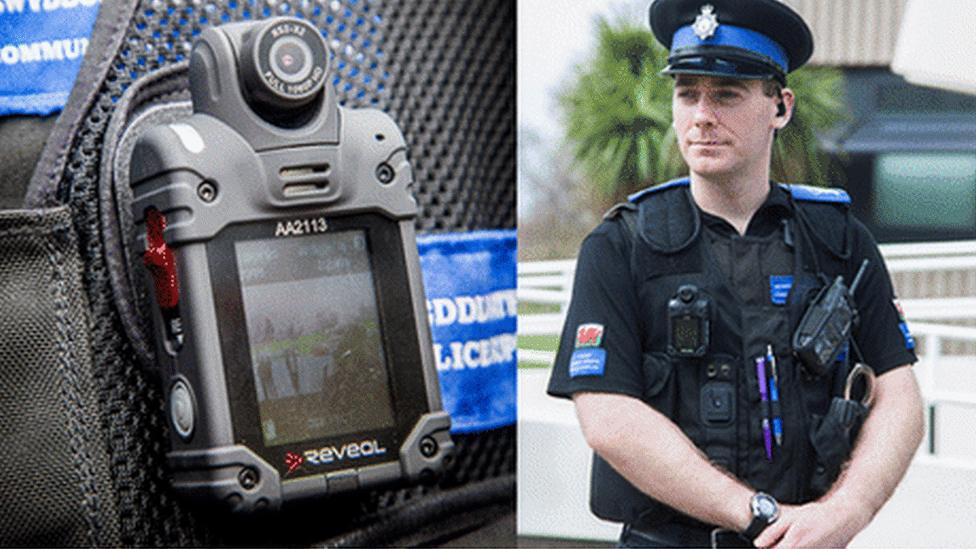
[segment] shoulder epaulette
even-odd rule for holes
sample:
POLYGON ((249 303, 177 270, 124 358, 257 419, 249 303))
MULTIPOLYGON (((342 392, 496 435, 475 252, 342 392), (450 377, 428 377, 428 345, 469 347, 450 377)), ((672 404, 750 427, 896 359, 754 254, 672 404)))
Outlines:
POLYGON ((837 188, 826 188, 794 184, 787 184, 779 183, 780 187, 789 192, 795 200, 827 203, 850 204, 851 200, 850 196, 845 190, 837 188))
POLYGON ((845 190, 837 188, 823 188, 803 185, 787 184, 780 183, 780 187, 789 192, 798 203, 806 203, 806 206, 797 208, 797 212, 802 223, 821 244, 835 257, 845 261, 849 257, 851 237, 850 238, 849 207, 852 200, 845 190), (819 219, 823 222, 812 223, 802 210, 811 208, 818 209, 817 216, 828 216, 819 219), (814 204, 824 204, 839 205, 842 207, 832 207, 814 206, 814 204))
POLYGON ((603 216, 603 220, 608 220, 612 219, 616 217, 626 210, 632 211, 636 211, 637 207, 633 203, 629 202, 622 202, 615 205, 608 210, 603 216))
POLYGON ((605 221, 620 217, 631 239, 636 234, 637 228, 636 218, 637 206, 630 202, 624 202, 616 204, 602 216, 605 221))
POLYGON ((679 179, 673 180, 638 191, 628 196, 628 202, 636 202, 640 199, 648 195, 653 194, 668 189, 683 186, 689 186, 689 178, 681 178, 679 179))

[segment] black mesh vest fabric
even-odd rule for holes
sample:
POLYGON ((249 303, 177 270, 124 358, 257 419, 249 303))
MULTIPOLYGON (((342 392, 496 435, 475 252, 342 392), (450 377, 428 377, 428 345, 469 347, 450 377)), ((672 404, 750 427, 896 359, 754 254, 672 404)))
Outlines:
POLYGON ((66 531, 57 531, 44 538, 2 538, 21 543, 165 546, 211 544, 339 545, 428 544, 441 542, 511 510, 514 502, 514 426, 455 437, 458 453, 439 485, 375 492, 294 507, 277 516, 240 524, 188 510, 169 490, 165 473, 166 432, 162 396, 154 378, 140 367, 115 309, 100 228, 99 195, 101 150, 115 103, 136 78, 187 58, 193 38, 203 26, 280 15, 301 16, 322 29, 336 55, 333 82, 343 106, 382 108, 398 122, 408 142, 415 178, 414 191, 422 211, 417 224, 421 233, 515 227, 514 1, 378 1, 154 0, 113 2, 104 0, 84 65, 65 110, 52 133, 28 190, 27 207, 38 208, 66 206, 70 219, 69 244, 80 251, 79 285, 66 303, 76 312, 84 304, 88 314, 85 352, 90 352, 91 374, 78 390, 89 390, 79 405, 94 406, 81 425, 97 457, 74 456, 84 474, 72 476, 51 501, 82 497, 85 505, 67 504, 67 509, 85 509, 66 531), (99 483, 99 500, 79 488, 83 481, 99 483))

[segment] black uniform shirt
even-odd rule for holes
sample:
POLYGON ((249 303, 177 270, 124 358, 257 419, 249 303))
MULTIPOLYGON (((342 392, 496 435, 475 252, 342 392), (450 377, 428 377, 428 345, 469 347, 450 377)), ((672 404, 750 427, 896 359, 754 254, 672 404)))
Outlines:
POLYGON ((727 282, 743 303, 749 305, 760 305, 769 300, 769 292, 767 282, 771 276, 789 276, 793 274, 793 244, 785 225, 793 216, 788 192, 776 185, 771 185, 769 194, 749 221, 744 235, 740 235, 732 225, 722 218, 699 210, 702 220, 703 236, 712 255, 725 275, 727 282))
MULTIPOLYGON (((577 392, 602 392, 622 394, 641 398, 644 391, 641 341, 645 323, 666 322, 666 311, 647 311, 640 305, 629 268, 630 241, 623 223, 615 218, 602 223, 587 236, 583 243, 578 257, 572 296, 548 390, 549 395, 568 398, 577 392), (572 360, 575 350, 582 355, 572 360)), ((896 307, 889 275, 873 238, 861 222, 853 220, 851 250, 854 270, 864 257, 870 260, 870 265, 854 296, 862 319, 860 326, 855 332, 855 340, 867 362, 879 375, 900 365, 915 363, 914 343, 896 307)), ((782 219, 793 219, 793 208, 785 191, 775 186, 767 200, 760 208, 750 223, 746 237, 782 239, 783 230, 782 219)), ((735 230, 722 219, 701 212, 705 238, 736 237, 735 230)), ((654 195, 644 200, 655 200, 654 195)))

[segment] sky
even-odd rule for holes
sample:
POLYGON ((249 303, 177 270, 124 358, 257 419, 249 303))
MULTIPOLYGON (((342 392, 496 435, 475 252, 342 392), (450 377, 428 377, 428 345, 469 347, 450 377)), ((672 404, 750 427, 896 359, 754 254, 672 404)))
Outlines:
MULTIPOLYGON (((610 16, 626 8, 636 12, 634 18, 644 9, 636 10, 643 4, 638 0, 517 0, 517 106, 520 143, 528 141, 521 138, 525 132, 532 132, 543 140, 543 147, 553 146, 561 140, 563 135, 555 94, 573 73, 573 67, 586 61, 595 46, 595 18, 600 15, 610 16)), ((544 197, 536 196, 532 189, 520 184, 518 190, 519 218, 530 215, 534 204, 544 197)), ((523 170, 532 168, 524 164, 546 154, 528 154, 520 147, 518 164, 518 178, 521 182, 523 170)))
POLYGON ((517 15, 518 72, 517 77, 519 127, 530 128, 548 138, 557 138, 561 133, 554 123, 558 117, 554 95, 559 85, 571 75, 574 64, 582 62, 587 58, 595 44, 594 19, 597 15, 609 15, 615 5, 628 4, 627 0, 518 0, 517 15))

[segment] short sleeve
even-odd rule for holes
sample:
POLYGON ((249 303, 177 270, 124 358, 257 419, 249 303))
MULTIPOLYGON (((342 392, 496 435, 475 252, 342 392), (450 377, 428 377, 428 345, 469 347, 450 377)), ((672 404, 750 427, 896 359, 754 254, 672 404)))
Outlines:
POLYGON ((584 240, 578 257, 572 296, 547 392, 553 396, 568 398, 575 393, 585 391, 618 393, 641 398, 643 384, 640 336, 641 332, 636 294, 629 268, 629 254, 623 250, 620 224, 614 220, 602 224, 584 240))
POLYGON ((858 269, 865 258, 870 261, 864 276, 855 290, 854 297, 860 320, 854 331, 854 339, 866 362, 879 375, 899 366, 916 363, 917 359, 914 350, 915 344, 896 300, 889 273, 875 241, 865 226, 855 219, 852 252, 853 269, 858 269))

